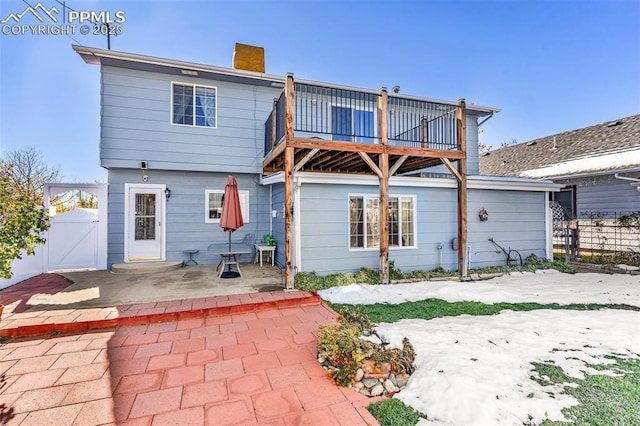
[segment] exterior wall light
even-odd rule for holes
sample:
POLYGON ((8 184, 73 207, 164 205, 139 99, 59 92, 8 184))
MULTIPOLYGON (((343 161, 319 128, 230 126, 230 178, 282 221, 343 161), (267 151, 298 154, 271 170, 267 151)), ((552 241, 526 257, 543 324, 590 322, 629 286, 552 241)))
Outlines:
POLYGON ((167 187, 164 191, 167 201, 171 196, 171 190, 168 188, 167 187))

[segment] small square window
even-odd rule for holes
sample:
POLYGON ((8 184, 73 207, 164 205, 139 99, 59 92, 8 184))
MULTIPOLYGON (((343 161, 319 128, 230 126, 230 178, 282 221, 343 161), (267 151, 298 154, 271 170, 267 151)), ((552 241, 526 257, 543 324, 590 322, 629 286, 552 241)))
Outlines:
POLYGON ((217 88, 213 87, 200 86, 172 83, 172 124, 187 125, 201 127, 217 127, 217 88))
MULTIPOLYGON (((205 223, 219 223, 221 219, 224 190, 205 190, 205 223)), ((238 190, 242 214, 244 223, 249 223, 250 218, 249 211, 249 191, 245 190, 238 190)))

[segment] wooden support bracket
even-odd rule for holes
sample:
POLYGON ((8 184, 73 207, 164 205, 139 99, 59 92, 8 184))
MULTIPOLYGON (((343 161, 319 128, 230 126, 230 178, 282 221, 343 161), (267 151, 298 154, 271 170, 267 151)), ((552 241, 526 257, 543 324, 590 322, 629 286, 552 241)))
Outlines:
POLYGON ((378 166, 375 163, 366 153, 362 152, 358 152, 359 155, 371 169, 378 177, 382 177, 382 172, 378 166))
POLYGON ((402 165, 409 157, 407 155, 403 155, 405 156, 400 157, 389 170, 389 175, 390 177, 394 175, 402 165))
POLYGON ((456 178, 458 182, 462 182, 462 177, 458 171, 453 165, 448 158, 442 158, 441 159, 444 164, 448 169, 456 178))
POLYGON ((319 150, 319 149, 315 148, 317 149, 313 149, 309 152, 295 165, 294 172, 298 172, 308 161, 316 155, 319 150))

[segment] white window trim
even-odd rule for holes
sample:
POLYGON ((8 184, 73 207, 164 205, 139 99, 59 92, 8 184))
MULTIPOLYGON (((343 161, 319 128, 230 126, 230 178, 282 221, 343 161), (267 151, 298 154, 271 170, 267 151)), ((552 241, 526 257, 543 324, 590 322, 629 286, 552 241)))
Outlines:
POLYGON ((210 86, 199 84, 176 81, 171 81, 170 102, 170 115, 169 120, 171 125, 175 126, 186 127, 191 127, 207 129, 217 129, 218 125, 219 95, 217 86, 210 86), (210 89, 214 89, 216 94, 215 98, 216 102, 215 113, 215 126, 199 126, 195 124, 196 117, 195 110, 195 87, 200 87, 210 89), (173 123, 174 111, 174 85, 191 86, 193 90, 193 100, 194 104, 193 119, 193 123, 189 124, 173 123))
MULTIPOLYGON (((250 223, 250 206, 249 202, 250 198, 250 192, 247 190, 238 190, 243 218, 243 223, 250 223)), ((220 223, 220 219, 209 219, 209 194, 214 193, 220 194, 224 194, 224 190, 216 189, 205 189, 205 210, 204 214, 205 218, 205 223, 220 223)))
MULTIPOLYGON (((379 198, 379 194, 353 193, 349 193, 347 196, 347 239, 348 251, 358 252, 367 251, 378 251, 380 247, 367 247, 366 220, 366 216, 365 214, 364 227, 364 241, 365 247, 350 247, 350 210, 348 204, 351 197, 364 197, 364 207, 366 210, 366 198, 379 198)), ((414 244, 411 246, 395 246, 389 245, 389 250, 397 250, 418 249, 418 243, 417 216, 418 211, 417 206, 417 196, 414 194, 389 194, 389 199, 394 198, 399 198, 399 214, 401 217, 401 198, 411 198, 413 203, 413 224, 414 244)))
MULTIPOLYGON (((378 132, 378 118, 376 112, 378 111, 374 108, 359 106, 359 107, 347 103, 333 102, 328 104, 327 119, 328 127, 328 131, 333 129, 332 111, 333 107, 347 108, 351 109, 351 122, 352 126, 355 126, 355 117, 356 111, 371 112, 373 113, 373 136, 369 137, 374 140, 370 144, 379 144, 380 136, 376 136, 378 132)), ((370 142, 355 141, 359 137, 357 136, 351 138, 351 142, 362 143, 368 143, 370 142)), ((358 136, 361 138, 364 136, 358 136)), ((332 135, 334 133, 329 133, 332 135)))

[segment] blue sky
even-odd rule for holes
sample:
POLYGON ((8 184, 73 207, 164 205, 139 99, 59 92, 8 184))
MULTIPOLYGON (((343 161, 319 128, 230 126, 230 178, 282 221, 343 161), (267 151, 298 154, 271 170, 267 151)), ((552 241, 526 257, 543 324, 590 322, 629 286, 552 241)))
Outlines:
MULTIPOLYGON (((229 67, 235 41, 265 47, 267 73, 282 75, 290 71, 300 78, 371 88, 401 86, 401 93, 451 100, 465 98, 469 102, 503 109, 485 124, 479 140, 495 147, 514 138, 522 142, 539 137, 640 113, 640 0, 570 1, 269 1, 128 1, 66 0, 67 5, 79 11, 125 11, 126 17, 122 35, 113 39, 111 49, 229 67)), ((75 41, 63 35, 0 35, 0 151, 5 152, 33 144, 51 165, 59 165, 66 181, 77 182, 106 181, 106 172, 99 167, 99 67, 88 65, 71 49, 72 43, 107 48, 104 36, 75 34, 75 41)), ((24 1, 0 0, 0 20, 26 9, 24 1)), ((61 6, 54 0, 41 0, 44 7, 61 6)))

